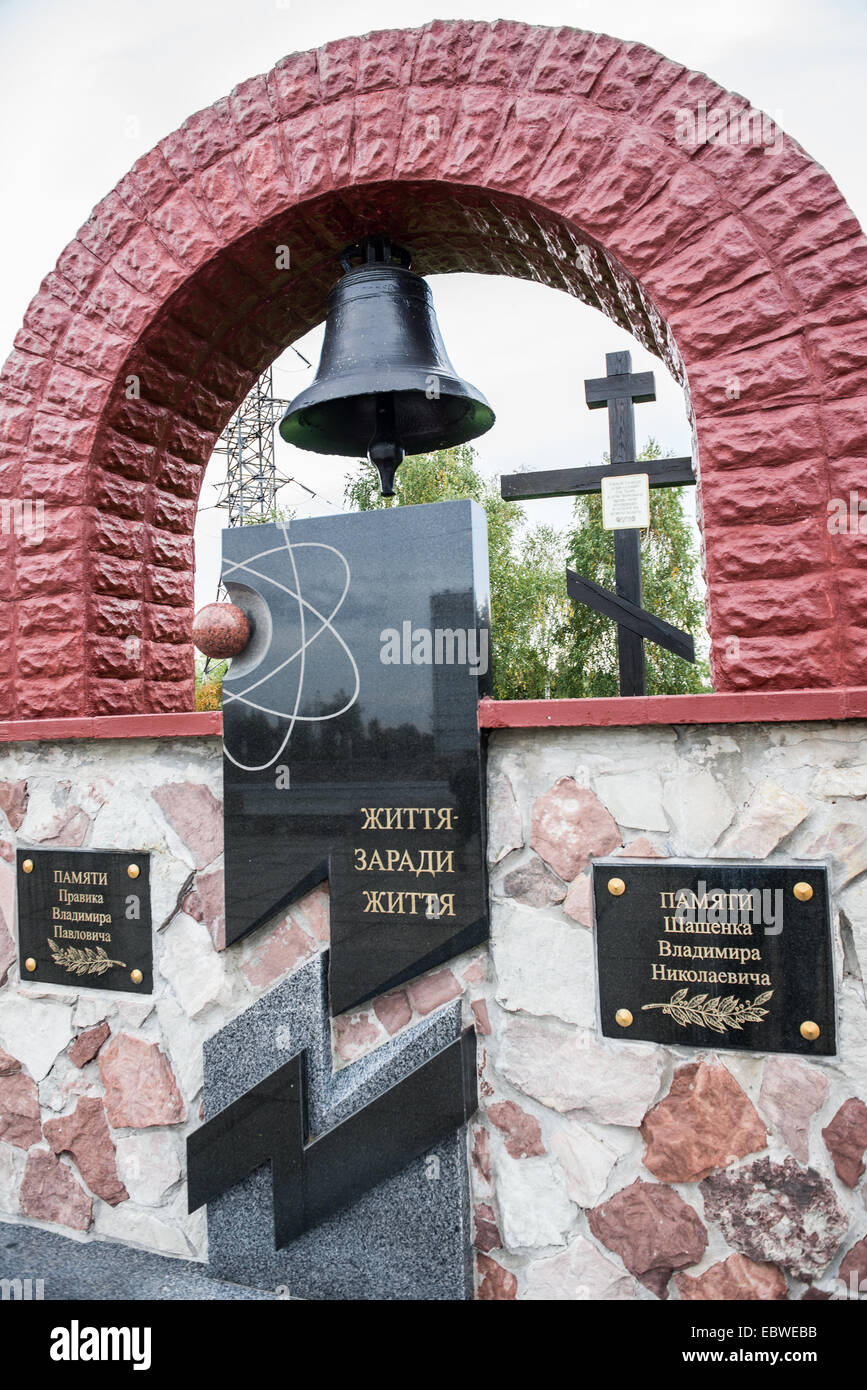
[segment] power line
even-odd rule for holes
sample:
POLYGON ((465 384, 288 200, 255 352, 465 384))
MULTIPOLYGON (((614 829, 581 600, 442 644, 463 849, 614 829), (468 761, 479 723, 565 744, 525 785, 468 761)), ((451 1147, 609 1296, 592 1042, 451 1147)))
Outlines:
POLYGON ((274 447, 274 428, 289 402, 274 395, 273 371, 270 366, 259 378, 226 426, 213 452, 227 455, 226 476, 220 487, 216 506, 229 510, 229 526, 241 525, 254 520, 267 520, 275 514, 277 489, 291 480, 279 478, 276 469, 274 447))

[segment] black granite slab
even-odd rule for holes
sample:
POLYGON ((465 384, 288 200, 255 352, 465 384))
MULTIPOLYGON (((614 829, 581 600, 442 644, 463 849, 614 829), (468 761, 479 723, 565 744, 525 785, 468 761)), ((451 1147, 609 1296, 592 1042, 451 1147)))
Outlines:
POLYGON ((324 954, 307 963, 206 1042, 204 1053, 205 1124, 202 1157, 207 1154, 209 1125, 224 1116, 211 1180, 205 1165, 191 1183, 191 1201, 206 1200, 211 1271, 237 1283, 286 1288, 293 1297, 329 1300, 463 1300, 473 1296, 466 1122, 474 1107, 475 1077, 468 1061, 475 1050, 461 1040, 461 1003, 454 1002, 347 1067, 333 1073, 327 998, 327 960, 324 954), (275 1206, 272 1161, 287 1123, 299 1170, 291 1172, 291 1159, 277 1179, 277 1206, 294 1221, 293 1206, 318 1223, 281 1248, 275 1247, 275 1206), (257 1086, 269 1093, 256 1130, 255 1109, 237 1112, 257 1086), (234 1143, 232 1123, 240 1117, 247 1132, 234 1143), (303 1103, 296 1104, 298 1072, 304 1073, 303 1103), (296 1156, 300 1120, 307 1156, 296 1156))
POLYGON ((478 698, 490 689, 487 538, 484 512, 470 500, 230 529, 224 533, 223 579, 234 602, 246 610, 253 632, 250 647, 233 662, 224 684, 226 941, 234 942, 327 877, 331 893, 331 1005, 336 1015, 486 940, 488 917, 484 837, 484 760, 477 715, 478 698))
POLYGON ((836 1053, 836 1013, 827 867, 816 863, 790 864, 611 860, 593 862, 593 887, 601 1030, 605 1036, 623 1040, 829 1057, 836 1053), (804 1037, 802 1024, 818 1024, 818 1038, 804 1037), (621 880, 626 890, 614 895, 608 886, 612 880, 621 880), (812 894, 800 901, 794 887, 805 884, 812 894))
POLYGON ((59 850, 32 847, 17 850, 17 916, 21 980, 143 994, 152 993, 152 939, 149 854, 123 851, 59 850), (35 969, 28 969, 27 961, 35 963, 35 969))

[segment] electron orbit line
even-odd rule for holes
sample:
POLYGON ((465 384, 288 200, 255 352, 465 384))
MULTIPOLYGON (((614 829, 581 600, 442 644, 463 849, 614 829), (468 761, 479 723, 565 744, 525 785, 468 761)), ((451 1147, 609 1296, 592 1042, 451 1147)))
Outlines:
POLYGON ((241 561, 231 563, 222 576, 225 583, 236 571, 252 576, 271 584, 294 599, 298 604, 301 644, 292 654, 271 671, 241 691, 224 693, 225 702, 237 701, 257 711, 290 721, 277 753, 267 762, 260 765, 245 765, 236 759, 224 742, 224 751, 231 762, 241 770, 252 772, 263 771, 274 765, 287 746, 297 722, 324 722, 346 713, 356 702, 360 689, 360 677, 356 662, 346 642, 333 626, 333 620, 344 602, 350 586, 351 571, 344 555, 333 546, 315 542, 290 543, 287 522, 280 522, 284 545, 269 548, 241 561), (329 631, 343 649, 350 663, 354 678, 354 690, 346 704, 340 709, 325 715, 304 716, 298 713, 303 693, 307 649, 325 631, 329 631), (345 569, 345 583, 339 599, 327 618, 303 596, 294 551, 301 548, 316 548, 330 551, 338 557, 345 569), (300 657, 300 665, 294 707, 291 713, 284 710, 272 710, 247 698, 250 693, 300 657), (252 568, 255 562, 285 549, 288 555, 295 584, 294 589, 252 568), (305 610, 319 620, 319 627, 308 637, 305 610))

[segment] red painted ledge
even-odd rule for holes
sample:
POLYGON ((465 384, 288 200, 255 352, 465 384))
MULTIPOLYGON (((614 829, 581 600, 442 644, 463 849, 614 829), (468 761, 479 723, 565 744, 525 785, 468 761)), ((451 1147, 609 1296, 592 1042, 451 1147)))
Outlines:
MULTIPOLYGON (((479 706, 479 726, 485 729, 625 726, 820 721, 867 719, 867 686, 833 689, 618 698, 508 701, 482 700, 479 706)), ((221 736, 223 715, 218 711, 71 717, 0 722, 0 743, 84 739, 116 739, 221 736)))
POLYGON ((126 715, 69 717, 15 721, 0 721, 0 742, 17 742, 53 740, 157 738, 222 735, 222 715, 219 711, 155 714, 134 714, 126 715))
POLYGON ((718 693, 699 695, 511 701, 481 700, 479 707, 479 725, 485 729, 527 728, 637 726, 646 725, 754 723, 769 722, 826 721, 867 718, 867 687, 818 690, 718 693))

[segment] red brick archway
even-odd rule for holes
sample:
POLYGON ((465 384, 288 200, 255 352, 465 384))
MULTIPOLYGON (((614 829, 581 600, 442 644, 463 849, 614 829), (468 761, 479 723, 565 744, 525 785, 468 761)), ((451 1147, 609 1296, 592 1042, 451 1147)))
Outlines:
POLYGON ((192 706, 189 635, 192 597, 192 535, 199 485, 216 436, 260 370, 323 316, 336 250, 366 230, 386 229, 411 245, 420 272, 468 270, 536 278, 600 307, 664 359, 688 388, 696 430, 717 689, 759 689, 867 684, 867 589, 859 537, 827 533, 826 502, 859 486, 867 440, 867 242, 831 178, 788 138, 771 154, 756 146, 678 144, 674 113, 699 103, 741 112, 748 103, 642 46, 580 31, 455 21, 350 39, 288 58, 188 121, 136 164, 67 247, 30 306, 0 380, 0 498, 45 499, 45 536, 0 535, 0 631, 7 656, 0 678, 0 718, 176 710, 192 706), (290 247, 291 269, 275 268, 278 245, 290 247), (128 378, 139 378, 141 397, 127 398, 128 378))

